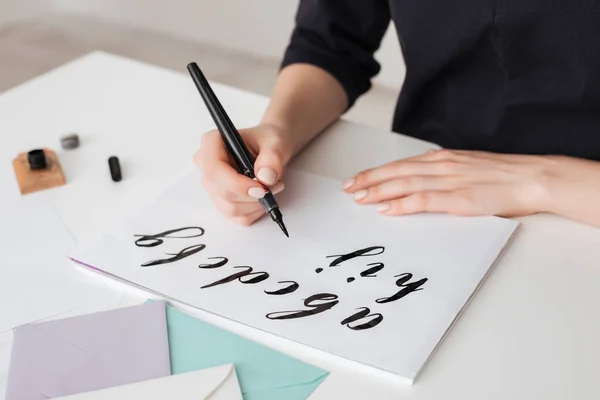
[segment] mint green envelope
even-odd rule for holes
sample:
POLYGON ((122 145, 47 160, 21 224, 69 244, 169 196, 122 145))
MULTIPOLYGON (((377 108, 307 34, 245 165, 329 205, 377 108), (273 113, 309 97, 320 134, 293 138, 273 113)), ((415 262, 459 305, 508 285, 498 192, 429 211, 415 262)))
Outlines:
POLYGON ((294 400, 307 399, 311 394, 327 376, 328 372, 276 351, 195 318, 173 308, 167 306, 167 321, 172 373, 178 374, 225 364, 234 364, 238 377, 244 400, 294 400))

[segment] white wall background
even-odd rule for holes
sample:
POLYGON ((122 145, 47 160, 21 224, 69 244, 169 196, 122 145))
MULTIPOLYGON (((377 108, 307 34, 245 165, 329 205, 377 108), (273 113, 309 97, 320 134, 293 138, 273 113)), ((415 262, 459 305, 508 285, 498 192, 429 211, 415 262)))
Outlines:
POLYGON ((16 21, 20 19, 27 18, 52 7, 52 3, 46 0, 0 0, 0 25, 16 21))
MULTIPOLYGON (((155 30, 181 37, 212 44, 265 57, 280 58, 289 38, 293 25, 298 0, 63 0, 51 0, 53 7, 58 11, 80 13, 88 16, 155 30)), ((391 25, 376 56, 382 64, 382 70, 375 82, 393 89, 399 89, 404 78, 404 65, 395 31, 391 25)), ((0 2, 11 1, 16 2, 24 0, 0 0, 0 2)))

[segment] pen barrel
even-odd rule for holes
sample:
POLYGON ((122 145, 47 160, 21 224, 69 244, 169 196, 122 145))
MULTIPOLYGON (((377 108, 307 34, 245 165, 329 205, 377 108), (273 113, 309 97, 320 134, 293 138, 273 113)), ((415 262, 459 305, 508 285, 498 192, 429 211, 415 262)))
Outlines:
MULTIPOLYGON (((254 160, 242 138, 218 100, 210 85, 197 64, 192 62, 187 67, 190 74, 202 98, 222 137, 228 151, 237 164, 239 172, 251 179, 257 180, 254 173, 254 160)), ((271 191, 266 188, 267 192, 264 197, 259 200, 266 213, 279 225, 285 235, 289 237, 289 235, 283 221, 282 215, 278 205, 271 191)))
POLYGON ((187 68, 219 132, 229 152, 232 156, 236 163, 240 172, 252 179, 255 177, 254 172, 254 160, 250 152, 242 138, 217 98, 206 78, 196 63, 190 63, 187 68))

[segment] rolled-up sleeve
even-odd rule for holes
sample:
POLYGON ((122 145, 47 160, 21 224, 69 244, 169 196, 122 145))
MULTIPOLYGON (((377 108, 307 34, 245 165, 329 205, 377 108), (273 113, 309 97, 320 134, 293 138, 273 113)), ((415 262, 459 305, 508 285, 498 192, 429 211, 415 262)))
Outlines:
POLYGON ((300 0, 295 20, 296 24, 280 68, 297 63, 304 63, 316 66, 326 71, 339 81, 347 93, 350 108, 360 96, 371 88, 371 79, 379 73, 381 67, 374 57, 390 22, 390 12, 387 0, 300 0))

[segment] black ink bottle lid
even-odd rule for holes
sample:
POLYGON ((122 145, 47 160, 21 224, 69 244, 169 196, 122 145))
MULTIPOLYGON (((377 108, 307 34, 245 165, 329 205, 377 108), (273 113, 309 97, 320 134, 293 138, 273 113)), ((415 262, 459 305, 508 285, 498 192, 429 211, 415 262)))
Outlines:
POLYGON ((48 165, 47 164, 46 156, 44 150, 40 149, 36 149, 28 152, 28 160, 31 170, 42 170, 47 169, 48 165))

